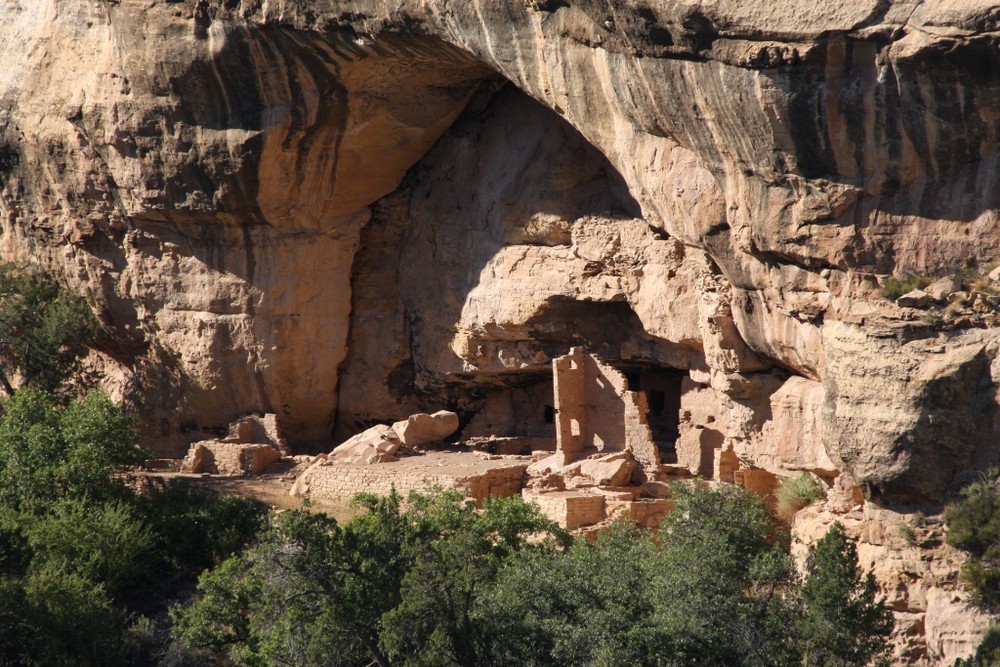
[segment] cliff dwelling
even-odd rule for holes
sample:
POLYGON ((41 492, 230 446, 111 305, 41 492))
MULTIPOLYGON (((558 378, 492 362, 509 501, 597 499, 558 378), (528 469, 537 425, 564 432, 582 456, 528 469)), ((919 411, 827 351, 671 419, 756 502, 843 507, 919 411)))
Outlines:
POLYGON ((211 474, 260 472, 278 449, 301 494, 420 488, 429 480, 486 495, 524 493, 566 525, 582 529, 621 515, 650 526, 667 510, 664 484, 678 475, 744 485, 769 498, 778 482, 803 475, 823 487, 827 499, 789 519, 792 533, 809 543, 835 520, 845 524, 894 600, 902 642, 918 664, 952 664, 976 634, 953 577, 940 576, 940 551, 895 541, 895 526, 940 515, 949 498, 1000 460, 1000 60, 991 7, 975 2, 571 2, 343 3, 39 0, 7 3, 0 13, 0 253, 4 259, 37 265, 86 298, 99 322, 99 339, 85 361, 86 372, 141 417, 143 445, 175 462, 199 442, 187 465, 211 474))

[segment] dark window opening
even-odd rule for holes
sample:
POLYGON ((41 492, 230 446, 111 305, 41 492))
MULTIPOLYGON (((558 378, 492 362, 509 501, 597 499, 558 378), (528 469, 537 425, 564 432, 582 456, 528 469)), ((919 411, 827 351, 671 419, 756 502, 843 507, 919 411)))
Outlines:
POLYGON ((653 439, 659 450, 662 463, 676 463, 676 441, 679 436, 679 421, 681 390, 681 382, 687 374, 683 371, 667 368, 651 366, 634 366, 620 369, 626 378, 629 390, 645 394, 648 409, 647 418, 653 439))
POLYGON ((665 408, 666 395, 663 391, 655 390, 650 390, 647 395, 650 414, 657 417, 662 416, 665 408))

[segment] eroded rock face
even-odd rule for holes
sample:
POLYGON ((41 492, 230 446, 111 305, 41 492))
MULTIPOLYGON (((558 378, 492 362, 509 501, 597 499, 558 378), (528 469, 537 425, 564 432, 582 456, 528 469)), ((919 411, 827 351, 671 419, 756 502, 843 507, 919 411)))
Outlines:
MULTIPOLYGON (((340 415, 341 433, 427 406, 432 395, 471 414, 491 392, 516 386, 576 342, 626 363, 693 371, 719 395, 733 449, 751 460, 770 411, 746 397, 747 373, 783 371, 823 383, 827 406, 851 404, 852 380, 840 374, 836 327, 845 320, 865 331, 908 316, 877 298, 875 273, 943 271, 996 258, 1000 234, 993 183, 998 89, 987 12, 975 5, 794 2, 764 9, 750 3, 616 5, 612 3, 471 3, 445 15, 421 3, 359 1, 304 10, 286 3, 43 3, 5 5, 2 138, 4 255, 41 261, 87 291, 102 315, 122 392, 147 409, 150 442, 219 428, 242 411, 279 412, 294 442, 324 440, 340 415), (368 305, 388 314, 380 328, 368 305), (492 97, 501 76, 514 84, 492 97)), ((922 417, 894 421, 903 432, 870 440, 875 460, 891 454, 905 481, 909 453, 930 450, 944 418, 986 424, 954 433, 964 450, 987 450, 997 439, 992 336, 985 334, 976 372, 959 359, 903 381, 902 395, 923 396, 922 417), (953 370, 958 384, 978 372, 973 412, 946 386, 953 370)), ((913 485, 871 476, 851 448, 853 416, 824 419, 824 452, 884 500, 934 499, 959 477, 969 458, 913 485)))
MULTIPOLYGON (((292 448, 333 444, 372 426, 447 407, 470 433, 553 439, 556 417, 547 375, 552 360, 581 345, 616 367, 647 401, 653 438, 680 466, 705 475, 808 470, 829 479, 848 473, 870 501, 938 503, 980 467, 1000 458, 1000 362, 995 278, 955 299, 965 310, 948 311, 953 285, 942 285, 917 309, 879 295, 886 274, 944 277, 1000 259, 998 116, 1000 86, 995 11, 990 3, 777 0, 504 2, 483 0, 447 4, 412 0, 103 2, 6 0, 0 11, 0 255, 41 263, 90 298, 106 332, 88 363, 117 395, 141 409, 147 444, 174 456, 248 412, 276 413, 292 448)), ((928 618, 924 626, 941 638, 951 631, 928 618)))

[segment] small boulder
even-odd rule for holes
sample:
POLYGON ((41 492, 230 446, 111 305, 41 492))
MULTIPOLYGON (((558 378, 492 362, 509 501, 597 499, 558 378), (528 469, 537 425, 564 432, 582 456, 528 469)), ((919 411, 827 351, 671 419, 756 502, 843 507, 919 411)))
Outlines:
POLYGON ((958 292, 962 289, 962 282, 960 277, 956 275, 951 275, 939 279, 925 287, 923 291, 927 293, 933 301, 940 303, 945 302, 951 294, 958 292))
POLYGON ((988 279, 993 282, 1000 282, 1000 265, 990 271, 988 275, 988 279))
POLYGON ((526 472, 529 477, 543 477, 553 473, 557 470, 562 467, 563 457, 559 454, 546 453, 549 455, 547 457, 536 460, 527 466, 526 472))
POLYGON ((394 423, 391 427, 402 444, 408 447, 418 447, 442 441, 445 438, 457 431, 459 426, 459 419, 456 413, 442 410, 431 414, 420 413, 412 415, 406 420, 394 423))
POLYGON ((595 459, 589 459, 579 462, 579 474, 589 478, 599 485, 616 486, 623 486, 627 484, 637 464, 633 458, 628 453, 622 452, 595 459))
POLYGON ((926 308, 932 301, 931 296, 926 292, 922 290, 914 290, 899 297, 896 302, 900 307, 921 308, 926 308))
POLYGON ((384 425, 376 425, 354 436, 338 446, 331 452, 330 459, 343 463, 362 463, 371 464, 397 460, 395 455, 403 444, 392 427, 384 425))

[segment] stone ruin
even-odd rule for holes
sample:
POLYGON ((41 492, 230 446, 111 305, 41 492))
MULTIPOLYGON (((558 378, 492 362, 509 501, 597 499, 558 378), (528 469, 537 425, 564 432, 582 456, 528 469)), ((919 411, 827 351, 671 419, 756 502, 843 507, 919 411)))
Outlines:
MULTIPOLYGON (((511 394, 472 418, 458 442, 445 444, 461 428, 458 414, 444 410, 431 414, 418 413, 391 425, 376 425, 344 441, 327 454, 293 457, 301 467, 289 493, 294 497, 344 502, 360 492, 380 493, 426 491, 436 487, 458 489, 478 503, 491 496, 508 497, 517 494, 539 505, 545 514, 568 529, 585 528, 623 517, 643 526, 656 526, 670 507, 668 481, 694 475, 740 484, 765 496, 772 493, 779 479, 765 470, 744 467, 736 453, 704 426, 714 419, 705 412, 703 389, 688 376, 666 377, 618 370, 582 348, 572 348, 569 353, 552 361, 552 406, 546 404, 536 386, 523 396, 511 394), (486 431, 518 422, 519 410, 540 411, 543 419, 521 418, 513 435, 486 431), (546 437, 544 422, 549 422, 555 438, 546 437), (650 395, 659 407, 650 409, 650 395)), ((233 424, 227 437, 193 443, 181 466, 181 472, 226 475, 259 475, 289 452, 274 414, 248 416, 233 424)))
POLYGON ((281 434, 276 414, 245 416, 230 426, 228 435, 221 439, 206 440, 194 443, 181 463, 180 472, 193 474, 204 473, 233 476, 248 474, 259 475, 284 455, 290 454, 290 450, 281 434))
POLYGON ((655 526, 670 508, 665 481, 683 472, 661 464, 659 450, 648 421, 649 410, 645 393, 629 390, 627 376, 580 348, 573 348, 570 353, 553 361, 553 381, 555 408, 556 452, 550 455, 536 454, 537 459, 527 469, 527 481, 522 493, 526 500, 537 503, 548 516, 565 527, 573 529, 616 518, 628 518, 640 525, 655 526))
MULTIPOLYGON (((424 452, 425 447, 437 446, 459 429, 459 419, 455 413, 418 414, 390 426, 377 425, 345 441, 328 454, 317 456, 291 489, 292 496, 328 500, 345 500, 362 491, 379 493, 419 491, 436 487, 457 488, 479 503, 487 497, 522 494, 526 500, 537 503, 547 516, 571 530, 625 517, 645 526, 656 526, 670 507, 666 482, 689 474, 688 470, 661 462, 661 450, 673 459, 672 442, 657 441, 649 420, 650 410, 645 392, 630 389, 627 376, 581 348, 553 360, 553 406, 542 406, 553 418, 555 438, 550 440, 538 433, 484 435, 483 428, 490 416, 476 415, 470 424, 473 435, 459 443, 424 452), (529 454, 522 453, 525 446, 540 446, 529 454), (490 451, 470 451, 470 446, 490 451)), ((501 414, 498 420, 506 420, 511 416, 501 414)))

